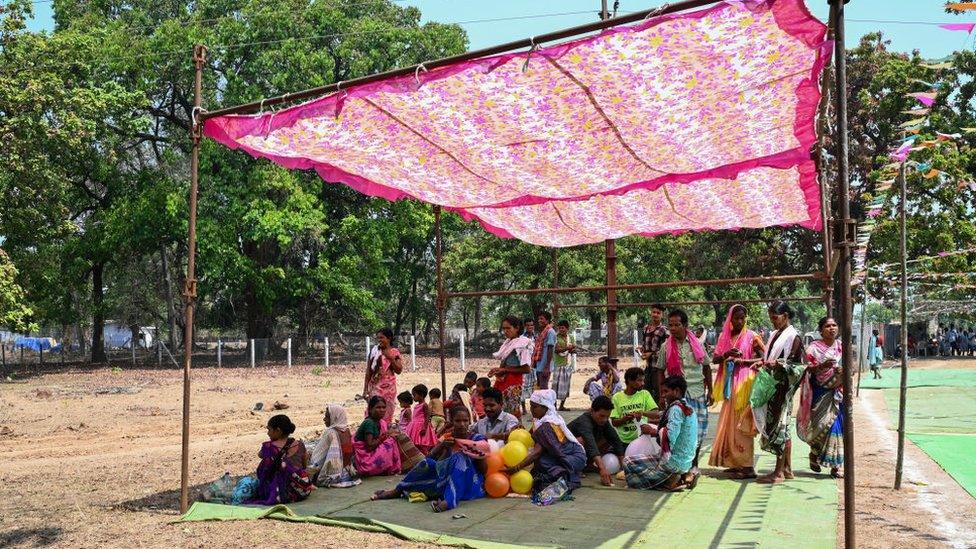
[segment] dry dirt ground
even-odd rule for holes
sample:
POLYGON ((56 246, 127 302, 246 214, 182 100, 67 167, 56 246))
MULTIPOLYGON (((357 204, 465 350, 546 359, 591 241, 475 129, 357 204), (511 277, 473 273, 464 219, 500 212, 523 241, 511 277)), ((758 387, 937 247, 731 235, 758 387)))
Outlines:
MULTIPOLYGON (((273 521, 173 524, 178 508, 182 377, 178 370, 100 368, 13 375, 13 381, 0 382, 0 546, 129 547, 173 547, 307 546, 346 547, 372 544, 382 547, 419 546, 387 536, 331 527, 273 521)), ((301 437, 313 437, 321 429, 324 404, 335 401, 347 404, 351 418, 362 417, 364 406, 353 397, 362 388, 362 369, 337 368, 323 373, 309 367, 267 368, 203 368, 193 372, 191 420, 191 479, 195 494, 226 471, 244 475, 255 468, 257 449, 266 436, 263 428, 271 412, 251 412, 256 402, 285 402, 301 437)), ((894 434, 886 429, 888 416, 879 391, 862 391, 857 414, 858 539, 867 547, 976 545, 976 512, 976 502, 910 442, 906 466, 907 487, 900 494, 891 491, 894 434)), ((579 408, 585 404, 580 385, 596 369, 593 360, 581 360, 569 406, 579 408)), ((439 386, 439 375, 430 369, 401 375, 399 386, 406 389, 419 382, 439 386)), ((485 373, 490 363, 469 360, 469 366, 485 373)), ((448 376, 449 385, 460 380, 460 374, 454 365, 448 376)), ((920 362, 919 367, 945 367, 941 362, 920 362)), ((950 367, 963 367, 965 361, 957 360, 950 367)), ((840 513, 837 531, 843 533, 840 513)))

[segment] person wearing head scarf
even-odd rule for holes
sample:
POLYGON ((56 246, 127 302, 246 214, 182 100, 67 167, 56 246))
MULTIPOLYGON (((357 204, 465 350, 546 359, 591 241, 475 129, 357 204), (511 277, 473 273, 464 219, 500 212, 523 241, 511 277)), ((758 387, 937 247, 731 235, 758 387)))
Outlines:
POLYGON ((842 346, 838 336, 838 325, 832 317, 824 317, 817 324, 822 339, 811 342, 806 349, 807 370, 800 391, 800 402, 797 418, 797 429, 799 437, 810 445, 809 463, 812 471, 820 473, 822 466, 830 467, 830 476, 841 477, 840 468, 844 463, 843 444, 843 404, 842 346))
POLYGON ((532 437, 535 443, 524 460, 520 463, 506 470, 508 474, 512 474, 535 463, 532 473, 533 479, 533 492, 537 493, 556 481, 565 480, 570 491, 581 486, 581 474, 587 462, 585 449, 572 433, 556 408, 557 397, 555 391, 547 389, 533 392, 530 398, 530 411, 533 418, 532 437))
POLYGON ((754 439, 757 433, 749 403, 749 398, 755 375, 755 369, 765 349, 762 339, 746 326, 747 311, 743 305, 733 305, 729 310, 713 354, 713 363, 717 365, 717 376, 712 389, 713 400, 722 404, 716 437, 710 454, 709 466, 725 467, 731 479, 755 478, 754 461, 754 439))
POLYGON ((321 487, 342 488, 354 486, 362 483, 355 470, 353 462, 354 451, 352 434, 348 425, 347 412, 344 407, 338 404, 328 404, 323 418, 326 428, 311 454, 309 473, 316 484, 321 487))
POLYGON ((803 350, 802 339, 791 323, 793 311, 785 301, 775 301, 768 307, 768 314, 774 330, 770 335, 763 358, 762 367, 756 378, 750 398, 755 423, 760 436, 761 448, 777 456, 775 470, 758 478, 757 482, 770 484, 783 482, 794 477, 791 463, 792 443, 791 427, 795 392, 799 387, 806 369, 803 363, 803 350))

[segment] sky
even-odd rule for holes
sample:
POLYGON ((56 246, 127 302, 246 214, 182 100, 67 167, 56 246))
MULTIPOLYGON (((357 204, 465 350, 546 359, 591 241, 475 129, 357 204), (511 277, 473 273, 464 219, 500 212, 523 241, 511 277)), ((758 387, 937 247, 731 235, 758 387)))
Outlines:
MULTIPOLYGON (((422 11, 423 21, 460 22, 469 35, 471 49, 477 49, 592 21, 598 17, 601 0, 495 0, 488 2, 481 0, 392 0, 402 5, 414 5, 422 11), (505 21, 481 22, 477 20, 522 17, 505 21)), ((973 47, 974 39, 963 32, 945 31, 930 23, 957 22, 976 22, 976 13, 961 15, 947 15, 943 10, 944 0, 853 0, 846 7, 848 46, 854 45, 863 34, 880 30, 892 41, 891 49, 898 51, 918 50, 926 58, 940 58, 960 49, 973 47)), ((28 24, 33 30, 49 30, 53 28, 52 3, 48 0, 35 2, 35 19, 28 24)), ((620 11, 636 11, 662 5, 661 0, 620 0, 620 11)), ((826 0, 806 0, 811 12, 822 20, 826 19, 829 7, 826 0)))

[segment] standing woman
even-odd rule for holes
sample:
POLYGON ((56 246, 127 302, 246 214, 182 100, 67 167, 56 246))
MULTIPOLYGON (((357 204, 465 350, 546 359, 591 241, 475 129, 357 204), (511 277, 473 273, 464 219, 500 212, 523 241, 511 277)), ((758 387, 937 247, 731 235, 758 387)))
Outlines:
POLYGON ((869 340, 868 355, 870 367, 873 374, 873 379, 881 379, 881 374, 880 370, 883 359, 883 351, 879 339, 879 330, 873 330, 872 335, 869 340))
POLYGON ((392 424, 394 409, 393 403, 397 401, 397 394, 396 375, 402 374, 403 366, 400 350, 393 346, 395 336, 390 328, 383 328, 375 334, 377 343, 369 352, 364 382, 363 397, 367 401, 374 396, 381 396, 387 404, 386 413, 384 417, 387 424, 392 424))
POLYGON ((790 323, 794 313, 786 302, 777 300, 768 307, 768 314, 774 330, 771 334, 763 357, 762 370, 757 376, 750 399, 762 449, 777 456, 775 471, 758 478, 757 482, 769 484, 778 483, 794 478, 791 462, 792 445, 790 428, 794 396, 803 378, 804 371, 802 341, 797 331, 790 323))
POLYGON ((820 472, 822 466, 830 467, 832 477, 840 478, 839 468, 844 462, 843 445, 843 413, 842 409, 843 391, 843 378, 841 372, 842 346, 838 338, 838 325, 832 317, 825 317, 820 320, 818 326, 822 339, 813 341, 806 349, 806 374, 801 385, 800 403, 797 420, 797 428, 800 438, 809 444, 811 451, 809 457, 811 471, 820 472))
POLYGON ((500 391, 503 397, 502 409, 520 419, 522 412, 522 392, 523 376, 530 371, 532 358, 532 340, 521 334, 522 325, 518 318, 513 316, 506 316, 501 323, 501 330, 506 339, 493 357, 501 362, 500 366, 492 369, 488 373, 488 377, 496 377, 494 388, 500 391))
POLYGON ((746 327, 747 310, 742 304, 730 307, 721 333, 717 341, 712 362, 717 365, 718 373, 713 388, 713 401, 722 403, 717 432, 709 460, 711 466, 726 467, 730 478, 740 479, 755 478, 754 461, 754 439, 757 433, 749 400, 755 376, 754 366, 760 362, 765 350, 762 339, 754 332, 746 327))

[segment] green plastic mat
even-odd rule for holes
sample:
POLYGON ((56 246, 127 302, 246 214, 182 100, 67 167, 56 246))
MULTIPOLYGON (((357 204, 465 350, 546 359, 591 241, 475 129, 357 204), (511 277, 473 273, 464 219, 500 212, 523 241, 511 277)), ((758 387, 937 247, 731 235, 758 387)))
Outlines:
MULTIPOLYGON (((976 434, 976 387, 934 387, 924 386, 907 389, 906 398, 906 433, 941 434, 976 434)), ((890 413, 892 429, 897 429, 899 402, 899 389, 884 389, 885 403, 890 413)))
MULTIPOLYGON (((435 515, 426 504, 411 504, 401 500, 371 502, 368 497, 377 490, 391 488, 400 477, 368 478, 358 487, 343 489, 318 489, 304 502, 269 508, 246 508, 196 503, 181 520, 245 520, 263 518, 309 522, 392 534, 402 539, 456 546, 493 549, 501 545, 529 547, 603 548, 660 546, 663 540, 681 540, 681 544, 690 546, 825 548, 835 546, 838 497, 837 483, 824 475, 815 476, 804 471, 802 465, 795 480, 774 487, 753 482, 719 479, 703 475, 696 490, 674 494, 626 489, 620 486, 609 488, 598 485, 598 475, 588 474, 583 487, 573 493, 574 499, 546 507, 536 507, 526 497, 486 499, 463 503, 453 511, 435 515)), ((809 450, 805 444, 795 439, 794 462, 801 465, 809 450)), ((773 468, 773 457, 763 453, 757 465, 762 472, 773 468)))
POLYGON ((976 499, 976 468, 972 464, 972 456, 976 455, 976 435, 944 435, 908 434, 909 439, 918 446, 948 473, 972 496, 976 499))
MULTIPOLYGON (((937 386, 946 387, 976 387, 976 370, 950 369, 912 369, 910 365, 907 379, 909 387, 937 386)), ((897 367, 893 369, 886 369, 882 371, 883 379, 872 379, 870 370, 861 373, 862 378, 860 384, 861 389, 888 389, 900 387, 900 371, 897 367)))

